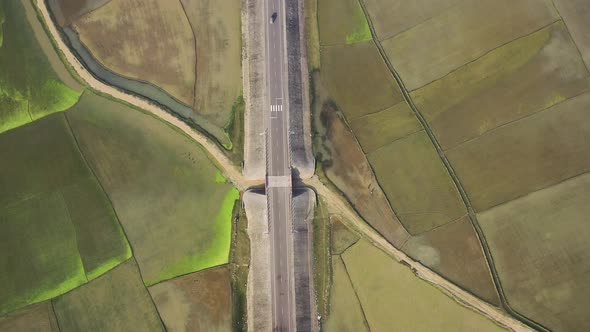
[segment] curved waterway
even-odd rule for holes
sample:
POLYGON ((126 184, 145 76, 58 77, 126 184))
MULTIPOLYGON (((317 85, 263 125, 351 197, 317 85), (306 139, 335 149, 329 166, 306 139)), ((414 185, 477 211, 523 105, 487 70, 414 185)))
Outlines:
POLYGON ((126 78, 111 71, 100 64, 83 44, 79 38, 78 34, 72 29, 65 26, 62 30, 66 36, 71 48, 73 49, 87 69, 102 81, 108 84, 147 98, 161 105, 186 118, 193 118, 194 115, 191 107, 179 101, 160 88, 148 83, 126 78))

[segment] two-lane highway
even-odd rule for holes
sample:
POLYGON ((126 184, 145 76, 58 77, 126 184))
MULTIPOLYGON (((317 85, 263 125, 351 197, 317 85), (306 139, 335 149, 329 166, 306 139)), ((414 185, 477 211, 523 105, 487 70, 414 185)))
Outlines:
POLYGON ((274 331, 295 331, 295 301, 292 270, 293 266, 291 227, 291 201, 292 197, 290 157, 288 137, 288 97, 284 78, 286 74, 285 40, 286 28, 284 19, 285 15, 282 0, 265 0, 266 32, 266 60, 267 88, 269 99, 268 112, 265 113, 267 149, 266 192, 268 202, 270 231, 271 257, 272 322, 274 331))

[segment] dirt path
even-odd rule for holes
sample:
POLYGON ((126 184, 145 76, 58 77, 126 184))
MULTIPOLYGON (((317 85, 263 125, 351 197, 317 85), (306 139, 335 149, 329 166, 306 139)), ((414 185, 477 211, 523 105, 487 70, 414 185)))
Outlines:
MULTIPOLYGON (((348 226, 356 230, 375 245, 397 260, 403 262, 411 268, 419 278, 426 280, 440 289, 458 302, 481 313, 501 325, 515 331, 533 331, 517 320, 456 286, 447 280, 410 258, 404 253, 391 245, 363 221, 345 201, 340 195, 332 192, 315 176, 304 183, 315 189, 318 195, 322 196, 328 203, 329 210, 335 214, 341 215, 344 223, 348 226)), ((52 37, 64 57, 80 78, 86 82, 91 88, 126 102, 147 111, 153 115, 177 128, 203 146, 226 177, 241 191, 261 182, 247 181, 238 167, 234 166, 231 162, 215 143, 183 122, 159 107, 142 98, 124 92, 99 81, 89 73, 73 54, 60 37, 53 21, 51 20, 47 6, 43 0, 36 0, 35 3, 52 37)))

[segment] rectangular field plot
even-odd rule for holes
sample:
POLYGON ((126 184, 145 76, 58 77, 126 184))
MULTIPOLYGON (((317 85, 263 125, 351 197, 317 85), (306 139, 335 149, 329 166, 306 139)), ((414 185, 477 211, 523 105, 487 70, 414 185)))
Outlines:
POLYGON ((586 0, 555 0, 554 2, 556 7, 561 15, 581 53, 588 68, 590 68, 590 34, 588 34, 588 30, 590 27, 590 3, 586 0))
POLYGON ((466 1, 436 16, 389 39, 381 41, 383 46, 391 62, 400 74, 408 90, 413 90, 433 81, 447 74, 453 70, 479 57, 491 50, 514 39, 528 34, 559 19, 550 0, 483 0, 481 1, 466 1))
POLYGON ((434 17, 443 13, 459 3, 464 2, 464 0, 414 0, 410 1, 402 0, 363 0, 366 5, 368 13, 371 18, 379 40, 383 40, 396 35, 434 17))
POLYGON ((141 279, 137 265, 133 259, 129 259, 104 275, 72 291, 53 300, 54 308, 61 331, 165 331, 164 327, 159 319, 158 314, 150 296, 141 279))
POLYGON ((563 23, 559 22, 532 34, 514 41, 487 54, 476 61, 460 68, 447 76, 411 93, 414 102, 430 124, 444 149, 448 149, 499 126, 542 110, 566 99, 590 89, 590 78, 582 60, 563 23))
POLYGON ((478 214, 478 218, 490 248, 507 300, 514 309, 554 331, 590 331, 590 322, 588 318, 588 309, 590 305, 590 285, 587 280, 590 269, 590 227, 588 223, 590 212, 590 175, 588 173, 536 192, 478 214))
POLYGON ((49 301, 37 304, 22 309, 12 313, 4 317, 0 317, 0 330, 9 332, 32 331, 38 331, 42 332, 46 331, 51 332, 58 332, 59 330, 56 319, 49 301))
POLYGON ((351 44, 369 41, 373 39, 366 19, 358 0, 320 0, 318 3, 318 20, 321 44, 326 45, 351 44))
POLYGON ((500 331, 504 330, 485 317, 459 304, 436 288, 424 281, 419 279, 411 272, 409 268, 394 260, 365 240, 361 240, 342 254, 343 260, 368 322, 371 331, 390 331, 394 326, 397 331, 500 331))
POLYGON ((80 101, 67 115, 82 150, 102 185, 108 193, 133 250, 147 285, 206 268, 227 263, 230 248, 231 216, 234 203, 239 193, 220 174, 201 146, 186 136, 153 117, 99 96, 87 93, 83 95, 80 101))
POLYGON ((375 113, 367 114, 350 121, 350 126, 361 145, 365 153, 367 154, 391 142, 423 129, 410 108, 406 102, 403 101, 391 107, 375 113))
POLYGON ((194 273, 172 279, 150 287, 149 291, 164 323, 168 331, 232 331, 231 284, 231 275, 228 267, 224 266, 194 273))
POLYGON ((494 206, 511 200, 528 193, 548 186, 590 170, 590 123, 588 119, 588 110, 590 106, 590 93, 585 94, 556 105, 551 108, 497 129, 447 152, 447 156, 454 167, 466 190, 476 211, 483 211, 494 206))
POLYGON ((424 131, 420 131, 376 150, 367 156, 377 178, 393 208, 402 223, 412 235, 418 234, 457 219, 466 214, 466 210, 455 186, 427 135, 424 131))
POLYGON ((377 48, 373 42, 368 42, 347 46, 337 46, 323 47, 321 52, 322 74, 322 80, 331 95, 342 110, 349 121, 366 114, 386 109, 402 101, 403 97, 393 77, 390 73, 377 48))

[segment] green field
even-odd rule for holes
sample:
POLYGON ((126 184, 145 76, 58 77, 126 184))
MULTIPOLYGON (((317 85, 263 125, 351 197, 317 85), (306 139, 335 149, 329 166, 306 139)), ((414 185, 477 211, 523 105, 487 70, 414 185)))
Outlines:
POLYGON ((232 331, 232 323, 230 271, 227 265, 194 273, 179 277, 151 286, 149 290, 167 331, 232 331))
POLYGON ((334 218, 331 224, 331 230, 330 243, 331 253, 338 255, 340 254, 353 245, 360 239, 359 235, 351 231, 338 219, 334 218))
POLYGON ((444 149, 449 149, 512 121, 525 117, 590 89, 590 78, 575 46, 572 42, 563 23, 557 23, 530 35, 514 41, 487 54, 478 60, 460 68, 447 76, 410 94, 418 108, 425 116, 444 149))
POLYGON ((377 48, 373 42, 368 42, 351 45, 341 46, 326 46, 321 48, 322 82, 350 122, 361 116, 386 109, 398 103, 403 99, 400 91, 380 55, 377 48))
POLYGON ((150 285, 162 280, 228 262, 231 231, 231 217, 233 206, 238 194, 231 184, 220 181, 217 169, 200 146, 190 139, 149 115, 87 92, 67 115, 85 156, 104 188, 108 192, 130 242, 146 283, 150 285))
POLYGON ((319 21, 319 28, 322 45, 328 45, 353 44, 360 43, 372 40, 371 33, 367 22, 358 0, 323 0, 318 3, 318 14, 321 19, 319 21), (344 21, 342 17, 348 18, 344 21))
POLYGON ((425 85, 474 60, 491 50, 503 44, 530 33, 557 20, 558 17, 550 0, 483 0, 478 2, 466 1, 437 14, 431 18, 392 37, 381 41, 385 51, 409 90, 413 90, 425 85))
POLYGON ((456 188, 432 144, 424 131, 420 131, 404 138, 398 140, 368 155, 369 160, 384 191, 401 221, 411 234, 418 234, 457 219, 466 214, 466 210, 456 188))
POLYGON ((412 257, 431 269, 482 299, 497 306, 500 306, 498 295, 495 289, 490 271, 482 248, 469 218, 466 216, 458 220, 415 237, 410 238, 401 249, 412 257))
POLYGON ((107 198, 83 160, 63 114, 55 114, 0 135, 0 149, 3 161, 0 165, 0 232, 2 251, 12 255, 0 255, 0 268, 11 273, 2 273, 0 285, 3 295, 0 300, 0 312, 5 313, 27 304, 38 302, 61 294, 99 275, 129 257, 131 253, 114 212, 107 198))
POLYGON ((523 314, 533 318, 553 331, 586 331, 590 329, 590 322, 587 315, 587 309, 590 305, 590 285, 588 281, 588 271, 590 271, 590 257, 588 217, 590 213, 590 174, 587 173, 556 185, 530 194, 521 198, 491 209, 478 215, 479 220, 491 250, 499 276, 507 298, 512 307, 523 314))
POLYGON ((104 275, 72 291, 53 300, 54 309, 61 331, 165 331, 164 327, 161 322, 153 302, 142 281, 135 259, 129 259, 104 275))
POLYGON ((8 315, 0 318, 0 330, 9 332, 32 331, 39 331, 58 332, 59 330, 56 318, 49 301, 36 304, 22 309, 8 315))
POLYGON ((590 147, 587 143, 590 133, 590 124, 587 119, 590 105, 590 92, 523 119, 509 124, 451 150, 447 154, 471 199, 475 211, 483 211, 492 207, 590 170, 590 147))
POLYGON ((419 279, 411 272, 409 268, 395 261, 384 253, 362 239, 342 254, 343 261, 359 300, 371 331, 390 331, 392 327, 402 331, 501 331, 502 329, 483 316, 462 306, 428 283, 419 279))
POLYGON ((48 114, 65 110, 76 103, 80 94, 63 84, 53 70, 36 39, 33 30, 28 24, 24 9, 19 1, 3 1, 0 5, 0 10, 3 14, 2 34, 0 50, 0 133, 40 118, 48 114))

